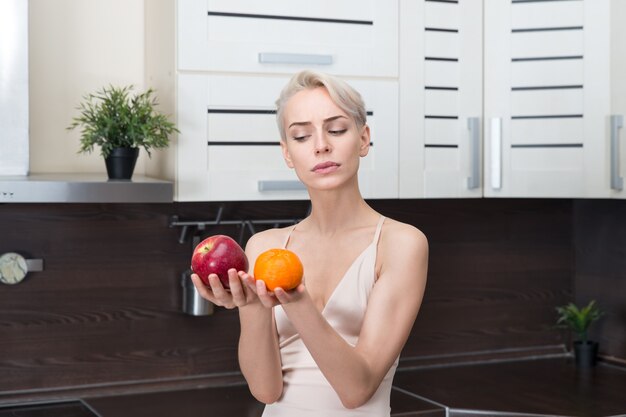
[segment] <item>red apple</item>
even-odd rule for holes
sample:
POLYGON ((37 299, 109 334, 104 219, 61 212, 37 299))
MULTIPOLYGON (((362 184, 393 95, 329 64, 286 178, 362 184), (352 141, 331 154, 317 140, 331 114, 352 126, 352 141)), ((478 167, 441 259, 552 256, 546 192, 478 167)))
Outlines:
POLYGON ((205 239, 197 245, 193 252, 191 262, 191 267, 194 273, 198 275, 205 284, 209 285, 208 278, 210 274, 217 274, 225 288, 229 288, 228 270, 233 268, 239 271, 243 271, 247 272, 249 264, 245 253, 235 240, 225 235, 214 235, 205 239))

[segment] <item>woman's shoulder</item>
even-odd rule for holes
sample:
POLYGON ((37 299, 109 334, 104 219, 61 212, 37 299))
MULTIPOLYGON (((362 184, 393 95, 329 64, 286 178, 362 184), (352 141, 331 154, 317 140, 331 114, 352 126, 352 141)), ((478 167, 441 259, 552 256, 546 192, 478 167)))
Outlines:
POLYGON ((427 267, 429 254, 429 247, 426 235, 419 229, 412 225, 391 219, 386 219, 380 238, 378 250, 378 272, 379 276, 387 272, 392 275, 402 277, 393 280, 393 282, 402 282, 403 277, 408 280, 412 280, 415 274, 406 274, 405 271, 418 271, 427 267))
POLYGON ((397 258, 402 258, 427 255, 428 251, 428 240, 425 234, 415 226, 392 219, 386 218, 381 234, 379 244, 379 252, 382 262, 389 261, 397 261, 397 258))
POLYGON ((272 248, 282 248, 289 234, 294 226, 290 226, 282 228, 273 228, 262 231, 255 234, 249 239, 246 245, 246 252, 259 253, 272 248))
POLYGON ((416 244, 427 244, 427 239, 425 234, 418 228, 412 225, 395 220, 390 218, 386 218, 383 227, 381 238, 382 241, 392 245, 407 244, 411 243, 416 244))

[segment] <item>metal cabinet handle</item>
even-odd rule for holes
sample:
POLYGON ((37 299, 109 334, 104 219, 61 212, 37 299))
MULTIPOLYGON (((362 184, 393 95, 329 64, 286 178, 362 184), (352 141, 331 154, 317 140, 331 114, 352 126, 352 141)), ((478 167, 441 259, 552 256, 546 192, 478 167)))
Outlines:
POLYGON ((490 159, 491 163, 491 187, 496 190, 500 189, 502 185, 502 169, 501 165, 502 153, 502 118, 491 118, 491 135, 490 139, 491 151, 490 159))
POLYGON ((299 181, 295 180, 262 180, 258 182, 258 189, 260 192, 269 191, 299 191, 306 190, 304 184, 299 181))
POLYGON ((43 259, 25 259, 26 264, 28 269, 28 272, 40 272, 44 270, 44 263, 43 259))
POLYGON ((623 178, 619 175, 620 163, 619 129, 623 127, 623 115, 610 115, 610 126, 611 130, 610 137, 610 147, 611 151, 610 160, 611 184, 611 189, 619 191, 623 190, 623 178))
POLYGON ((293 53, 283 53, 261 52, 258 56, 259 63, 268 64, 287 64, 310 65, 332 65, 333 61, 332 55, 305 54, 293 53))
POLYGON ((470 156, 470 175, 467 183, 468 189, 474 189, 479 188, 480 184, 480 146, 479 117, 468 118, 468 128, 470 136, 470 146, 469 150, 470 156))

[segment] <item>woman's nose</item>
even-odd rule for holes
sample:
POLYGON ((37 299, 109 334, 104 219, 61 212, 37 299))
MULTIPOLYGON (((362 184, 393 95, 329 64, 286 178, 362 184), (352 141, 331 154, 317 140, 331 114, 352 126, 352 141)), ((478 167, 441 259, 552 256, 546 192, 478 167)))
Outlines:
POLYGON ((328 145, 323 145, 325 146, 316 148, 316 154, 327 153, 331 150, 330 149, 328 145))
POLYGON ((323 137, 319 137, 316 141, 315 146, 315 153, 318 154, 330 152, 330 146, 327 140, 323 137))

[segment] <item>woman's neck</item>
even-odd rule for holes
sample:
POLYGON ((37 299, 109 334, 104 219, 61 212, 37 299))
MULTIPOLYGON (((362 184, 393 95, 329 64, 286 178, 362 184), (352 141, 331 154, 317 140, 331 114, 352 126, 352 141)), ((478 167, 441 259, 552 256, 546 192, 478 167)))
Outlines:
POLYGON ((361 195, 357 187, 351 187, 350 189, 323 191, 316 191, 314 190, 310 192, 312 210, 310 215, 307 219, 308 227, 320 235, 331 236, 338 232, 355 227, 362 226, 364 221, 366 222, 373 219, 377 216, 376 212, 367 204, 361 195))

